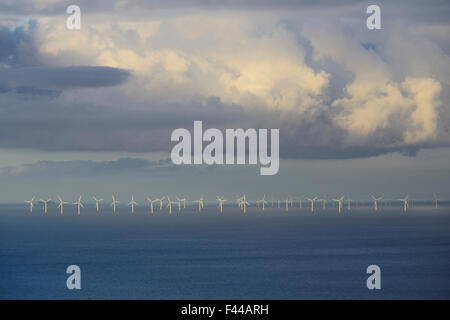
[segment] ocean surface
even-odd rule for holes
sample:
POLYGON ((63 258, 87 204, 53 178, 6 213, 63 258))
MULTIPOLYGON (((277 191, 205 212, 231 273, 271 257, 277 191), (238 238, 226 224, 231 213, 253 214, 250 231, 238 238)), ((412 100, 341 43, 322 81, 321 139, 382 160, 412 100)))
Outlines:
POLYGON ((122 207, 115 216, 108 205, 98 214, 92 206, 86 206, 78 217, 73 206, 67 206, 63 217, 58 213, 55 204, 50 205, 48 214, 44 215, 42 207, 38 204, 31 215, 24 204, 14 205, 0 205, 0 299, 450 299, 450 208, 414 207, 404 214, 399 207, 383 208, 376 213, 371 208, 354 208, 339 215, 335 207, 324 210, 319 208, 312 215, 308 208, 284 210, 268 207, 263 213, 252 206, 245 215, 234 206, 226 206, 222 215, 212 203, 199 214, 193 206, 171 215, 166 210, 150 215, 146 207, 138 207, 133 216, 128 208, 122 207), (74 264, 81 268, 81 290, 68 290, 66 286, 66 267, 74 264), (368 290, 366 286, 366 267, 374 264, 381 268, 381 290, 368 290))

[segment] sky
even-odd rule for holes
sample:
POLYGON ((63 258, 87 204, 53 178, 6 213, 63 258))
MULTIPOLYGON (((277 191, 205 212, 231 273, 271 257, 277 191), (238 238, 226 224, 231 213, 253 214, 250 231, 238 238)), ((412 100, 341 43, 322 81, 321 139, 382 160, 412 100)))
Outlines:
POLYGON ((216 194, 231 196, 243 193, 256 197, 264 193, 279 197, 288 195, 299 198, 316 194, 326 197, 344 196, 355 199, 368 199, 373 192, 394 199, 408 194, 419 199, 431 199, 433 193, 450 200, 450 36, 450 3, 446 1, 376 1, 381 9, 381 30, 368 30, 366 8, 373 2, 361 1, 228 0, 222 1, 143 1, 115 0, 107 1, 5 0, 0 3, 0 202, 21 202, 33 195, 74 198, 81 193, 88 200, 94 193, 108 199, 113 192, 128 198, 131 193, 142 199, 147 195, 180 194, 194 198, 203 195, 214 199, 216 194), (175 166, 170 161, 171 133, 176 128, 193 129, 193 120, 202 120, 204 128, 280 128, 280 170, 276 176, 259 176, 259 166, 175 166), (66 8, 73 3, 81 8, 81 30, 68 30, 66 8))

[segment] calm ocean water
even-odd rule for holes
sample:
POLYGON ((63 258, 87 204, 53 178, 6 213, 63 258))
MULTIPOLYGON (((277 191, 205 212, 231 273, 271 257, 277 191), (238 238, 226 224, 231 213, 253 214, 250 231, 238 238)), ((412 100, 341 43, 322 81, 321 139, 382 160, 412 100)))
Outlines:
POLYGON ((369 209, 357 208, 338 216, 335 208, 317 210, 314 216, 306 209, 294 209, 287 211, 269 208, 262 214, 251 207, 245 215, 233 207, 226 207, 221 216, 212 205, 200 214, 192 207, 169 216, 166 210, 153 216, 146 213, 147 208, 138 208, 133 217, 127 208, 121 208, 115 217, 109 207, 99 214, 90 205, 77 217, 72 206, 67 206, 64 216, 58 215, 54 205, 50 206, 48 215, 44 216, 38 205, 30 215, 24 205, 0 205, 0 299, 269 299, 450 299, 450 209, 413 208, 405 216, 399 208, 382 209, 378 214, 369 209), (366 267, 372 264, 380 265, 382 290, 370 292, 366 287, 366 267), (68 290, 66 286, 66 267, 73 264, 80 265, 82 277, 82 290, 68 290))

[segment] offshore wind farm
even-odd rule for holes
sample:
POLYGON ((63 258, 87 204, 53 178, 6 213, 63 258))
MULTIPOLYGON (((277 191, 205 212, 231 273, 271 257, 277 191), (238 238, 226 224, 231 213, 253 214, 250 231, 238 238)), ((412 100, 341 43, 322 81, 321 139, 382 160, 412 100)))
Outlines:
MULTIPOLYGON (((273 196, 270 204, 266 199, 266 194, 259 198, 250 199, 246 194, 236 197, 236 205, 229 201, 223 196, 216 196, 215 199, 211 199, 211 203, 215 203, 219 213, 223 213, 225 209, 236 206, 244 215, 248 209, 255 211, 265 211, 265 208, 280 209, 288 212, 290 208, 296 212, 309 211, 313 214, 319 210, 326 211, 327 207, 332 211, 335 207, 335 211, 340 214, 344 212, 350 213, 352 207, 369 212, 372 211, 376 213, 383 210, 380 208, 388 208, 392 210, 398 209, 406 214, 408 209, 412 207, 411 203, 415 202, 415 207, 419 208, 423 211, 438 209, 440 204, 446 205, 450 202, 439 200, 434 192, 429 199, 423 198, 411 199, 408 194, 402 198, 393 198, 375 197, 372 195, 366 199, 354 200, 349 199, 344 196, 328 199, 317 196, 311 197, 297 197, 287 196, 283 198, 277 198, 273 196), (318 207, 314 205, 316 201, 322 204, 318 207), (309 205, 303 205, 303 201, 309 202, 309 205), (348 206, 343 206, 345 200, 348 206)), ((197 212, 200 213, 207 207, 208 200, 202 196, 197 199, 189 199, 186 197, 181 198, 177 196, 173 197, 168 195, 158 198, 156 197, 146 196, 143 203, 148 202, 148 213, 154 214, 155 210, 154 203, 157 202, 156 211, 172 214, 172 205, 176 206, 178 214, 189 206, 197 207, 197 212)), ((70 204, 57 195, 58 203, 54 202, 49 198, 46 200, 40 198, 37 205, 35 202, 36 196, 32 196, 31 200, 25 200, 24 210, 26 209, 31 213, 37 213, 41 209, 38 204, 43 203, 42 209, 44 214, 48 213, 49 208, 60 212, 61 216, 64 212, 64 205, 70 204)), ((96 213, 112 211, 115 215, 120 207, 120 202, 114 193, 112 196, 111 210, 99 207, 104 198, 97 198, 93 196, 96 213)), ((136 202, 132 193, 126 208, 122 211, 134 214, 135 208, 142 207, 147 207, 136 202)), ((78 216, 85 207, 81 201, 82 197, 81 194, 73 204, 78 216)), ((215 208, 209 208, 208 213, 214 212, 215 208)))

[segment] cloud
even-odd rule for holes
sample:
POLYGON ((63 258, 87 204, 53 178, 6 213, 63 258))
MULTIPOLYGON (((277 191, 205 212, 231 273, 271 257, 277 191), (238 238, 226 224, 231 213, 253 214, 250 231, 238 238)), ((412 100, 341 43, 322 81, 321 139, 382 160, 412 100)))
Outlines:
MULTIPOLYGON (((4 33, 5 37, 28 45, 10 45, 3 57, 32 57, 32 59, 15 59, 14 69, 0 70, 0 147, 35 147, 43 150, 114 151, 170 151, 170 131, 180 127, 190 128, 194 120, 203 120, 205 126, 223 128, 280 128, 281 155, 285 157, 306 158, 340 158, 363 157, 399 151, 413 156, 418 149, 450 145, 450 112, 448 104, 450 97, 449 41, 443 35, 446 28, 438 17, 448 10, 448 5, 435 1, 418 21, 435 21, 439 26, 426 28, 415 19, 421 4, 407 5, 402 2, 383 6, 383 31, 366 31, 363 4, 350 1, 339 5, 328 2, 284 2, 284 7, 293 10, 275 10, 275 2, 266 1, 260 6, 268 9, 253 12, 238 9, 255 6, 255 2, 226 2, 224 6, 231 9, 204 11, 196 8, 213 8, 215 4, 190 3, 194 10, 180 10, 181 3, 172 1, 173 7, 162 14, 149 15, 147 9, 152 6, 160 8, 167 5, 157 2, 129 4, 134 8, 142 7, 144 14, 137 17, 133 9, 122 15, 113 15, 125 2, 109 2, 104 7, 93 1, 89 22, 76 32, 66 29, 64 15, 38 16, 33 28, 22 26, 16 34, 4 33), (27 96, 35 92, 42 93, 39 99, 30 100, 27 96), (33 61, 39 66, 33 69, 24 61, 33 61), (55 96, 52 91, 73 88, 55 96), (8 91, 15 82, 20 90, 8 91), (101 13, 109 14, 110 22, 101 13), (85 65, 73 69, 72 65, 85 65)), ((61 5, 55 2, 45 6, 40 1, 32 3, 41 13, 61 5)), ((19 8, 21 3, 7 2, 7 6, 19 8)))

